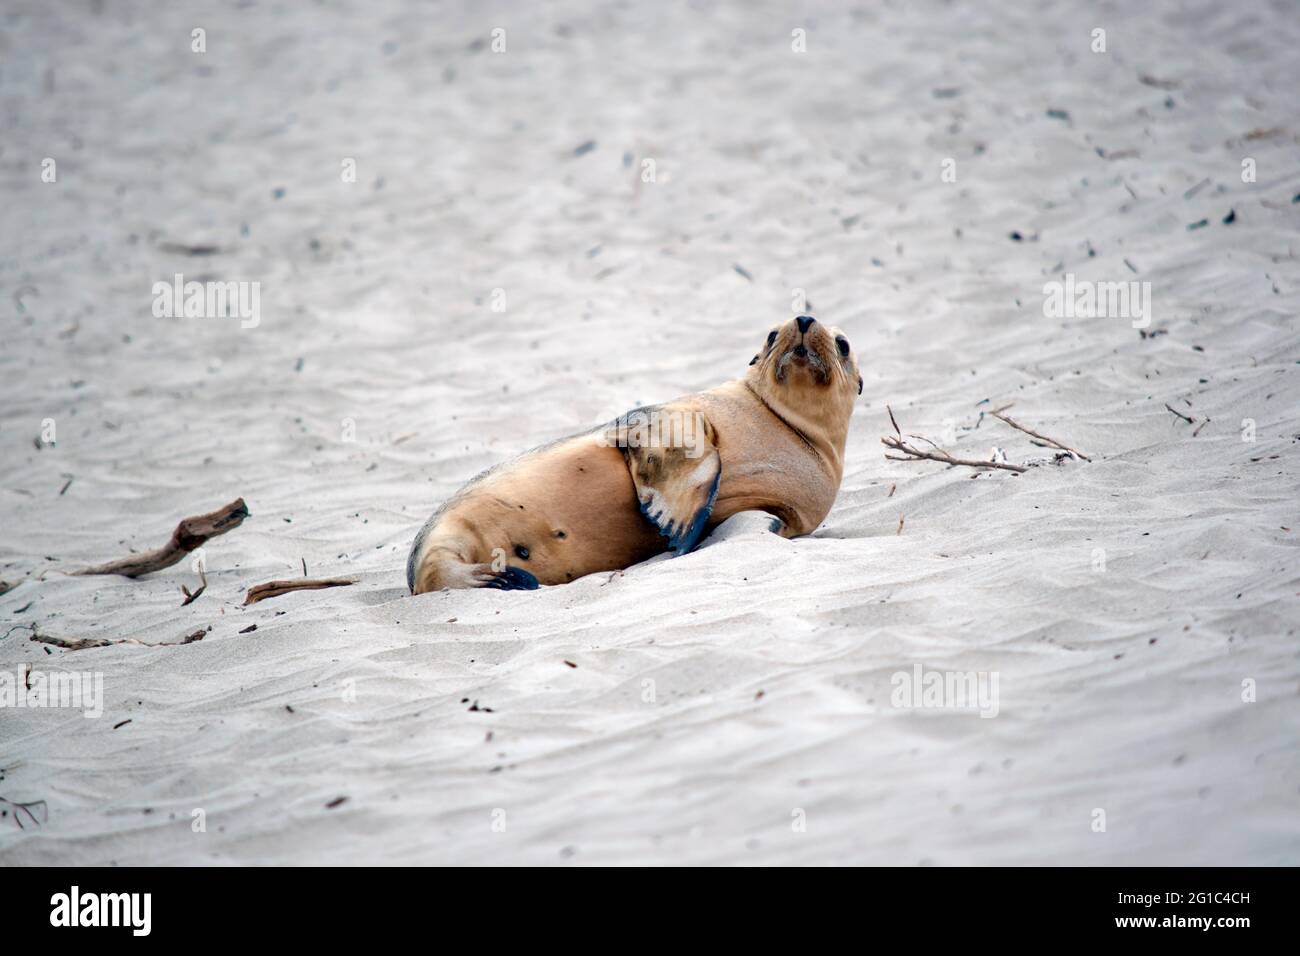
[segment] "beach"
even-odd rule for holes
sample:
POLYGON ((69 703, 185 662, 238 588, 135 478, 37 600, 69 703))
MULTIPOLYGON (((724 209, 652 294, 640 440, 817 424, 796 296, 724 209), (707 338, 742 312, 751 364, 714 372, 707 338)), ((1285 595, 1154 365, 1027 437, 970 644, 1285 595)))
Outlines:
POLYGON ((100 676, 100 716, 75 707, 0 706, 0 865, 450 864, 455 865, 1295 865, 1300 862, 1300 193, 1300 22, 1286 3, 1027 4, 467 4, 46 4, 25 0, 0 16, 0 333, 0 670, 15 691, 36 673, 100 676), (532 592, 406 592, 410 541, 438 504, 486 467, 629 410, 737 379, 774 324, 806 310, 851 338, 863 375, 837 504, 815 534, 789 541, 756 528, 627 569, 532 592), (164 545, 177 522, 242 497, 250 517, 175 566, 136 579, 71 572, 164 545), (1028 464, 1024 473, 886 459, 882 436, 922 436, 960 458, 1028 464), (298 576, 355 581, 244 605, 251 586, 298 576), (187 283, 232 285, 224 308, 183 308, 187 283), (1088 456, 1061 455, 991 414, 1003 414, 1088 456), (930 673, 959 678, 929 703, 922 689, 930 673), (128 641, 68 651, 38 638, 128 641))

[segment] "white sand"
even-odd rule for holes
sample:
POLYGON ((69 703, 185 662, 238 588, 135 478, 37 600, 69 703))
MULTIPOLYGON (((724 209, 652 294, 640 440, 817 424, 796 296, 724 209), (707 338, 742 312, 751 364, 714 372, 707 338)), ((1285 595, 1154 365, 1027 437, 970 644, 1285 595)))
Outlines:
MULTIPOLYGON (((29 0, 0 17, 0 579, 19 583, 0 600, 0 671, 100 671, 106 711, 0 710, 0 798, 48 802, 44 826, 0 818, 0 863, 1300 863, 1300 567, 1296 434, 1300 434, 1299 21, 1285 3, 1035 4, 862 3, 862 11, 625 3, 600 13, 475 4, 106 5, 99 15, 29 0), (789 315, 794 287, 855 342, 866 375, 838 504, 815 536, 791 542, 756 533, 538 593, 463 592, 406 597, 402 567, 411 538, 439 500, 488 464, 604 417, 738 376, 772 322, 789 315), (884 460, 887 401, 906 430, 934 437, 977 421, 984 398, 1096 457, 1014 476, 884 460), (65 577, 64 571, 161 544, 177 520, 243 495, 254 517, 207 547, 208 591, 183 609, 179 586, 198 583, 186 564, 140 580, 65 577), (1142 340, 1126 318, 1044 318, 1042 283, 1068 273, 1093 281, 1150 281, 1156 337, 1142 340), (998 673, 999 716, 891 707, 891 676, 916 666, 998 673), (261 322, 153 317, 151 284, 174 275, 261 282, 261 322), (47 652, 16 624, 54 635, 167 640, 212 625, 201 644, 47 652), (355 576, 358 585, 240 606, 249 585, 302 572, 355 576), (216 244, 216 255, 186 257, 165 244, 216 244), (33 447, 45 418, 55 419, 57 445, 33 447), (508 29, 505 54, 484 46, 497 25, 508 29), (207 54, 189 52, 192 28, 207 29, 207 54), (57 159, 57 183, 39 181, 45 156, 57 159), (807 29, 807 53, 790 51, 793 28, 807 29), (345 157, 357 160, 358 183, 340 182, 345 157), (1107 53, 1088 49, 1096 27, 1107 29, 1107 53)), ((964 456, 1042 457, 1023 436, 987 418, 948 446, 964 456)))

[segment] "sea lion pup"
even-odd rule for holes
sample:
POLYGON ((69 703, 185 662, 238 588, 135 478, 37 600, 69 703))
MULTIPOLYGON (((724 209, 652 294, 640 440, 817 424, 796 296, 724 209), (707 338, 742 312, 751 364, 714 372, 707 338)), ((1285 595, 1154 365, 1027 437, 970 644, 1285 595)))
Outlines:
POLYGON ((636 409, 613 422, 536 449, 481 474, 445 503, 416 536, 407 564, 407 583, 414 595, 444 588, 489 587, 510 590, 564 583, 595 572, 625 568, 668 549, 680 555, 693 549, 707 530, 741 511, 761 511, 773 516, 772 530, 790 538, 812 532, 828 514, 840 486, 848 424, 862 382, 856 358, 845 335, 805 315, 773 328, 742 378, 662 405, 636 409))

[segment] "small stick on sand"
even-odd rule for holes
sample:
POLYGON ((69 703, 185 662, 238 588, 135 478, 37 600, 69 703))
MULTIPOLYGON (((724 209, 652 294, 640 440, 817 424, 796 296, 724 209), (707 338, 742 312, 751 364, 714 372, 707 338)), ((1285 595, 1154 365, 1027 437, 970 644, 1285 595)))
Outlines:
POLYGON ((18 624, 20 625, 15 625, 7 630, 3 635, 0 635, 0 640, 7 638, 14 630, 29 629, 33 630, 34 633, 36 629, 36 624, 18 624))
POLYGON ((125 644, 154 647, 179 646, 200 641, 208 634, 208 629, 201 629, 183 637, 178 641, 150 642, 133 639, 119 639, 85 638, 76 639, 42 634, 35 630, 30 640, 47 644, 71 651, 125 644))
POLYGON ((994 417, 1014 428, 1023 432, 1051 447, 1057 448, 1085 461, 1091 461, 1090 457, 1079 451, 1031 429, 1019 423, 1002 413, 1013 405, 1009 404, 989 413, 994 417))
POLYGON ((38 826, 48 822, 48 803, 44 800, 39 800, 23 803, 13 801, 0 796, 0 803, 13 808, 13 818, 19 829, 26 829, 21 813, 26 813, 33 825, 38 826), (44 820, 38 819, 32 808, 41 808, 44 820))
POLYGON ((1190 424, 1194 424, 1194 419, 1183 414, 1174 409, 1168 403, 1164 403, 1164 407, 1179 418, 1190 424))
POLYGON ((121 575, 133 578, 174 565, 186 555, 211 539, 238 527, 249 514, 243 498, 239 498, 215 512, 184 519, 178 524, 167 544, 157 550, 73 572, 78 575, 121 575))
POLYGON ((267 599, 279 596, 292 591, 328 588, 353 585, 355 581, 347 579, 312 579, 304 578, 295 580, 277 580, 254 586, 247 591, 245 606, 267 599))
POLYGON ((951 465, 956 465, 982 469, 1001 469, 1019 473, 1027 471, 1027 467, 1004 462, 970 460, 955 458, 936 446, 934 451, 923 451, 898 438, 891 436, 884 436, 881 440, 883 444, 892 449, 902 452, 902 455, 885 455, 887 459, 904 461, 913 460, 932 460, 951 465))
POLYGON ((200 567, 201 585, 192 593, 185 585, 181 585, 181 590, 186 597, 181 606, 187 606, 195 600, 205 591, 207 584, 205 571, 200 567))

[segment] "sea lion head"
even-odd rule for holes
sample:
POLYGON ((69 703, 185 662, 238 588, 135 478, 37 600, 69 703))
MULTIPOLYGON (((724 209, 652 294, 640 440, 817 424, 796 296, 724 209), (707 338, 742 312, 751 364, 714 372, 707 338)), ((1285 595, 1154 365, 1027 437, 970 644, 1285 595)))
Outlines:
POLYGON ((745 381, 763 401, 784 419, 809 424, 816 430, 834 433, 845 430, 856 398, 862 391, 862 379, 855 354, 847 337, 837 328, 825 325, 807 315, 794 318, 770 330, 759 353, 752 359, 745 381))

